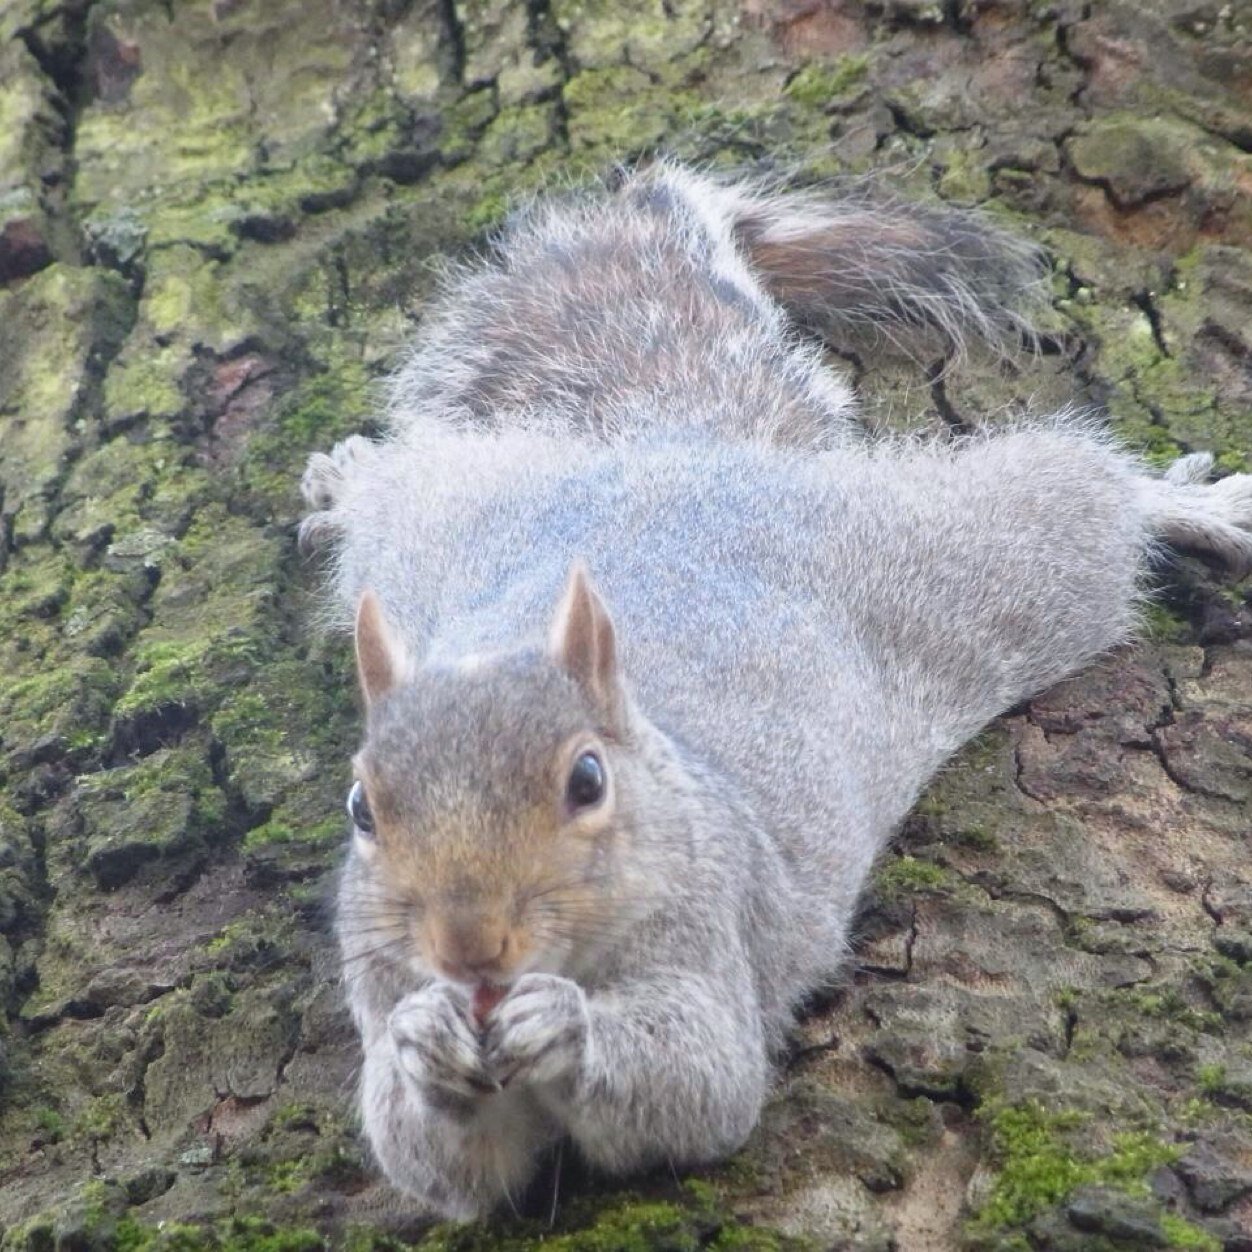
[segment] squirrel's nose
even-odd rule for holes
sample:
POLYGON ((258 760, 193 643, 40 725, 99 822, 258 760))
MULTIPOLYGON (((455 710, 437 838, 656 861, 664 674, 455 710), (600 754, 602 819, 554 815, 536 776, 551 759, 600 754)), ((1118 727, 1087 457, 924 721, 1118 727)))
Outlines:
POLYGON ((436 961, 449 976, 466 975, 481 975, 499 970, 508 950, 509 940, 508 930, 503 923, 480 919, 456 919, 436 918, 430 922, 430 940, 433 955, 436 961))

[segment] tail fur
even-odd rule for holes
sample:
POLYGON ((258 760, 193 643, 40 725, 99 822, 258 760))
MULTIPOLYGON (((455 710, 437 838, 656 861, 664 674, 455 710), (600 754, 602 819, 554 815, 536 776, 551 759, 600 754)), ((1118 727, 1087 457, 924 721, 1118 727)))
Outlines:
POLYGON ((1034 342, 1030 315, 1045 302, 1047 264, 1042 250, 993 226, 980 212, 896 201, 867 183, 852 183, 828 193, 737 194, 734 233, 770 294, 803 323, 825 334, 873 333, 907 348, 917 335, 938 336, 948 350, 959 356, 975 338, 995 347, 1034 342))
POLYGON ((495 429, 537 424, 573 437, 634 438, 653 428, 709 430, 717 435, 821 448, 856 436, 855 403, 847 385, 824 365, 819 347, 795 334, 795 319, 825 334, 861 330, 900 344, 942 337, 942 351, 959 354, 972 338, 998 343, 1028 331, 1027 308, 1043 289, 1041 252, 960 211, 891 201, 861 183, 828 194, 775 192, 750 182, 721 180, 663 160, 622 177, 615 188, 547 201, 517 215, 499 237, 490 262, 460 271, 426 322, 421 344, 392 380, 391 415, 397 434, 434 424, 495 429))

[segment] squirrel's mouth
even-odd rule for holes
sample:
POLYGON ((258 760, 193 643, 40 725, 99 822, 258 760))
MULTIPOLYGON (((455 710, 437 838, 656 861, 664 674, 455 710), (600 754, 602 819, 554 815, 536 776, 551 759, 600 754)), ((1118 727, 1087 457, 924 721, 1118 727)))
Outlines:
POLYGON ((471 1010, 476 1021, 481 1025, 496 1006, 508 995, 512 987, 488 982, 480 982, 474 989, 471 1000, 471 1010))

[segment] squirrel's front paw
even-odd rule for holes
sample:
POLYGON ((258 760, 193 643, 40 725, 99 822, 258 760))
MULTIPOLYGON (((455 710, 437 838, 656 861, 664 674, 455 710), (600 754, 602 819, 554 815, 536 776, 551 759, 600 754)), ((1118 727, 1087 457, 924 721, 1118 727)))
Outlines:
POLYGON ((542 974, 528 974, 519 979, 506 998, 495 1007, 488 1020, 484 1036, 483 1057, 488 1072, 502 1087, 516 1081, 540 1084, 575 1078, 582 1068, 586 1051, 590 1020, 585 993, 579 985, 564 977, 542 974))
POLYGON ((470 1019, 470 1004, 467 994, 451 984, 435 982, 403 998, 391 1012, 388 1025, 401 1069, 419 1086, 434 1088, 465 1098, 476 1097, 499 1087, 485 1069, 479 1035, 470 1019))

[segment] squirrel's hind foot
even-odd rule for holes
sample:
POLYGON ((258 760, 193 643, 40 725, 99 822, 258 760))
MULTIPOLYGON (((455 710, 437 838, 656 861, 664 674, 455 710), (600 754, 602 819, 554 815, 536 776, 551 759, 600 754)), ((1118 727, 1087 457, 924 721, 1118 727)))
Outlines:
POLYGON ((1242 578, 1252 572, 1252 474, 1236 473, 1212 482, 1207 481, 1215 459, 1207 452, 1182 457, 1167 469, 1161 479, 1149 480, 1151 495, 1149 513, 1154 529, 1169 544, 1211 554, 1222 559, 1237 577, 1242 578))
POLYGON ((342 527, 335 515, 341 501, 348 479, 355 468, 376 446, 364 436, 354 435, 336 444, 329 454, 317 452, 311 455, 301 480, 301 492, 312 511, 300 524, 298 535, 299 548, 304 552, 314 551, 342 527))

